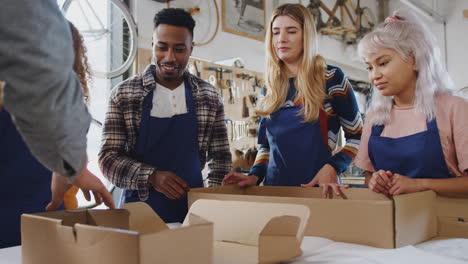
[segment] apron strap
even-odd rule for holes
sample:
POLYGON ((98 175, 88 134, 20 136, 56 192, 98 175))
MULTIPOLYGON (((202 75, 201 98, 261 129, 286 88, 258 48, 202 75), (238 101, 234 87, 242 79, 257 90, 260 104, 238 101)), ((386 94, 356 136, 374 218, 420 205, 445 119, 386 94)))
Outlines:
POLYGON ((374 136, 380 136, 384 128, 384 126, 382 125, 374 125, 372 128, 372 130, 371 135, 374 136))

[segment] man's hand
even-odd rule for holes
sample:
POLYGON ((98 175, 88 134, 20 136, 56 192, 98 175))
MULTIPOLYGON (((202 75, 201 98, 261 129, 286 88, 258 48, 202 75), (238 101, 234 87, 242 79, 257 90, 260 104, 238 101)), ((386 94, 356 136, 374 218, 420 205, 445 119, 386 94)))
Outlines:
POLYGON ((336 195, 341 195, 340 187, 346 189, 350 186, 338 184, 338 177, 336 172, 334 168, 329 164, 325 164, 310 182, 306 184, 300 185, 303 187, 313 187, 316 185, 323 187, 322 198, 329 198, 329 193, 328 191, 331 187, 336 195))
MULTIPOLYGON (((92 173, 85 167, 77 177, 73 183, 73 184, 81 189, 86 199, 86 200, 90 201, 91 197, 90 192, 92 192, 94 196, 95 200, 97 204, 101 204, 103 201, 110 209, 116 209, 111 195, 100 180, 92 173)), ((46 210, 49 211, 58 209, 62 205, 65 192, 73 185, 67 182, 66 178, 54 172, 52 176, 51 190, 52 192, 52 198, 51 202, 47 205, 46 210)))
POLYGON ((222 185, 226 185, 235 184, 239 185, 241 187, 253 186, 257 184, 258 178, 257 176, 253 175, 250 176, 240 173, 235 172, 231 172, 225 176, 222 182, 222 185))
POLYGON ((182 179, 172 172, 168 171, 156 171, 151 175, 149 177, 148 182, 153 186, 155 190, 164 194, 168 199, 176 200, 180 199, 186 195, 190 188, 186 182, 182 180, 182 179))

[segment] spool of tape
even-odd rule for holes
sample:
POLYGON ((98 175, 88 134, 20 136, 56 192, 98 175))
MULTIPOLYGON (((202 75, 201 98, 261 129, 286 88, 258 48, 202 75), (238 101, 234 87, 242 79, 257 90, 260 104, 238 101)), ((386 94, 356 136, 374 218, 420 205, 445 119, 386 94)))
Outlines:
POLYGON ((210 75, 208 78, 208 81, 211 85, 216 86, 217 80, 216 82, 216 77, 214 75, 210 75))

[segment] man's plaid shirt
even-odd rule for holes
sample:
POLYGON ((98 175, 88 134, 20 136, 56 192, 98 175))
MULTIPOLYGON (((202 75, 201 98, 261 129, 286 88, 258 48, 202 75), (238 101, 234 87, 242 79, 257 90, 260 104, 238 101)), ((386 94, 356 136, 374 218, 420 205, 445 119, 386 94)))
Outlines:
MULTIPOLYGON (((154 73, 156 69, 154 65, 149 65, 144 72, 126 80, 118 85, 112 90, 106 115, 102 137, 102 146, 99 156, 99 163, 105 177, 118 187, 122 188, 138 190, 140 199, 144 200, 148 199, 148 190, 153 187, 148 184, 148 177, 157 169, 153 166, 139 162, 136 158, 136 145, 141 118, 143 101, 145 96, 156 87, 154 73)), ((207 162, 208 167, 207 182, 204 186, 213 186, 220 185, 223 178, 231 169, 232 163, 224 117, 224 108, 221 98, 214 87, 206 82, 186 72, 185 76, 191 84, 198 123, 198 140, 201 169, 207 162)))

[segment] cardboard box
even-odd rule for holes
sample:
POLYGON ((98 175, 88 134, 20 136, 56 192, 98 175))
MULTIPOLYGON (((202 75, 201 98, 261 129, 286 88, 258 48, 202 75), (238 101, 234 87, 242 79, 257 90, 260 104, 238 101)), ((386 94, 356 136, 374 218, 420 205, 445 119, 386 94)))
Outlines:
POLYGON ((22 245, 22 263, 47 264, 62 263, 73 264, 90 264, 94 263, 105 264, 193 263, 211 263, 213 254, 213 224, 195 215, 191 216, 184 227, 170 230, 167 226, 147 204, 139 202, 124 205, 124 209, 110 210, 59 211, 36 214, 23 214, 21 219, 22 245))
POLYGON ((244 264, 255 263, 276 263, 294 258, 303 254, 300 248, 308 221, 310 212, 308 208, 302 205, 247 202, 227 201, 209 200, 199 199, 191 205, 188 216, 185 220, 184 226, 188 224, 192 215, 196 215, 214 223, 214 264, 240 263, 244 264))
POLYGON ((331 199, 321 199, 322 189, 318 188, 257 186, 246 188, 231 185, 222 187, 192 189, 189 193, 189 205, 199 199, 206 199, 278 203, 301 204, 309 207, 311 215, 304 235, 323 237, 342 242, 353 243, 383 248, 392 248, 415 244, 437 236, 468 237, 468 203, 468 199, 454 199, 439 197, 431 191, 395 196, 393 199, 373 192, 368 189, 354 188, 342 190, 343 196, 337 196, 330 192, 331 199), (467 222, 461 222, 458 218, 465 218, 467 222))
POLYGON ((299 256, 303 253, 300 248, 310 213, 309 208, 303 205, 205 200, 197 200, 192 206, 182 226, 176 229, 170 229, 146 203, 139 202, 124 204, 123 209, 111 210, 90 210, 60 211, 22 215, 22 264, 65 263, 77 264, 88 263, 110 264, 189 263, 215 263, 219 264, 234 263, 275 263, 299 256))

